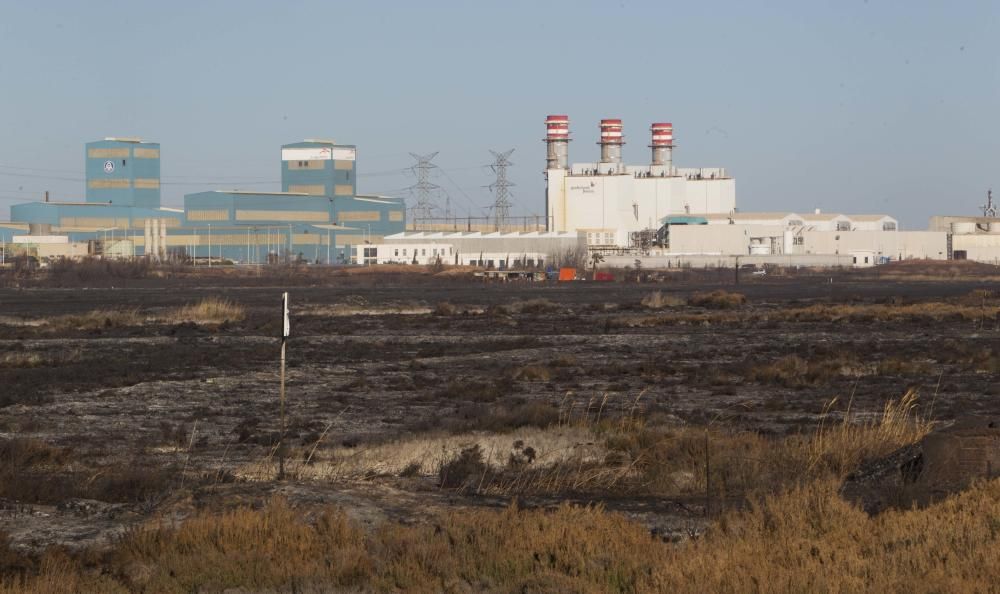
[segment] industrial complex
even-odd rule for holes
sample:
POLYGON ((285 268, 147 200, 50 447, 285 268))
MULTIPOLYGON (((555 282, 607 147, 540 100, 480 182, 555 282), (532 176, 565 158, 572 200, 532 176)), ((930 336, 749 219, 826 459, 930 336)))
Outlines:
POLYGON ((6 246, 24 246, 40 257, 100 255, 112 257, 146 256, 158 259, 188 257, 250 263, 285 261, 292 259, 332 264, 349 262, 352 245, 378 243, 384 236, 404 231, 406 206, 401 199, 356 194, 356 147, 327 140, 310 140, 281 146, 282 192, 208 191, 185 195, 183 210, 160 206, 160 146, 133 138, 109 138, 86 145, 86 200, 82 202, 36 202, 13 205, 9 224, 0 225, 0 238, 6 246))
POLYGON ((185 195, 183 209, 163 208, 160 199, 160 145, 135 138, 105 138, 85 146, 86 193, 84 202, 36 202, 13 205, 9 223, 0 224, 1 254, 28 253, 40 258, 81 256, 175 258, 255 264, 296 260, 324 264, 426 264, 436 262, 493 268, 542 267, 569 254, 600 253, 604 266, 626 266, 638 260, 645 266, 730 266, 737 264, 864 267, 904 259, 965 259, 1000 263, 1000 223, 990 194, 981 217, 935 216, 926 231, 906 231, 888 214, 840 214, 810 210, 803 212, 743 212, 737 208, 735 179, 722 167, 677 167, 674 161, 674 131, 672 123, 652 123, 649 128, 649 163, 634 165, 624 163, 625 128, 621 119, 601 119, 596 137, 599 150, 597 161, 570 163, 570 117, 552 114, 546 118, 545 230, 427 228, 407 231, 404 199, 357 193, 357 147, 316 138, 281 146, 281 192, 207 191, 185 195))

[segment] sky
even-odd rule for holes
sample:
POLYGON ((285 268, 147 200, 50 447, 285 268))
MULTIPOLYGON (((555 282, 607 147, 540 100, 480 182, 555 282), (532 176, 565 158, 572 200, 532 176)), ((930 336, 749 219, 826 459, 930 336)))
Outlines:
POLYGON ((571 120, 570 162, 595 162, 600 118, 623 118, 626 163, 647 164, 650 122, 673 122, 677 167, 725 167, 735 178, 740 211, 827 211, 892 214, 908 229, 923 229, 932 214, 975 214, 990 187, 1000 188, 1000 2, 898 0, 675 2, 665 1, 341 2, 179 1, 29 2, 0 0, 0 219, 6 219, 10 204, 40 199, 46 189, 54 200, 83 200, 84 143, 108 136, 137 136, 160 143, 163 205, 181 207, 184 194, 211 189, 280 190, 280 145, 313 137, 358 145, 358 191, 411 197, 413 154, 438 153, 431 181, 443 188, 437 197, 442 212, 446 194, 459 217, 489 214, 492 151, 514 150, 509 174, 515 216, 544 213, 544 119, 547 114, 568 114, 571 120))

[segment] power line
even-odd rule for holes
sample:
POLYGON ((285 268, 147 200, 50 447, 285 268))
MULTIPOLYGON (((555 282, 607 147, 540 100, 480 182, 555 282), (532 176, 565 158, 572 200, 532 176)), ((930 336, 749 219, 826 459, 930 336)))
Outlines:
POLYGON ((417 178, 417 183, 407 189, 417 193, 417 203, 412 209, 415 220, 431 218, 432 212, 436 208, 431 199, 431 193, 440 190, 440 186, 430 182, 430 171, 438 167, 430 161, 439 153, 436 151, 430 154, 422 155, 410 152, 410 154, 417 162, 412 168, 417 178))
POLYGON ((495 200, 492 207, 496 222, 496 230, 501 231, 506 227, 511 206, 509 188, 515 184, 507 179, 507 167, 512 165, 509 159, 515 148, 502 153, 491 150, 491 154, 496 158, 491 166, 496 175, 496 180, 489 187, 495 194, 495 200))

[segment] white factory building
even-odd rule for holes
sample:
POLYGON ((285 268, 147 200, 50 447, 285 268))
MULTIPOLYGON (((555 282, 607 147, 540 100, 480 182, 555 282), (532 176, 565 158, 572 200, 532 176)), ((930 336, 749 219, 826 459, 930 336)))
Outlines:
POLYGON ((600 161, 568 164, 568 147, 570 140, 569 117, 562 115, 550 115, 547 119, 546 209, 549 229, 553 231, 583 233, 590 247, 629 247, 637 245, 637 233, 658 229, 660 220, 670 214, 697 213, 729 214, 736 208, 734 179, 722 168, 678 168, 673 165, 673 129, 670 123, 651 124, 651 159, 648 165, 625 165, 622 160, 622 147, 625 142, 622 121, 618 119, 603 119, 600 124, 600 161))
POLYGON ((384 236, 383 242, 376 245, 354 246, 351 261, 357 264, 433 264, 439 261, 443 264, 477 266, 500 269, 519 268, 541 268, 550 264, 558 264, 560 259, 586 256, 585 237, 578 233, 558 232, 408 232, 384 236))

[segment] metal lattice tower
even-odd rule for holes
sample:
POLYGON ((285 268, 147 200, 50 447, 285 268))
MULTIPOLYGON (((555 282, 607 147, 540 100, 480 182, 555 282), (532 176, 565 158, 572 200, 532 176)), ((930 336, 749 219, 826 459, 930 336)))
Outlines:
POLYGON ((488 187, 495 193, 495 200, 492 206, 495 218, 497 231, 502 231, 507 224, 511 205, 509 187, 516 185, 507 179, 507 167, 513 165, 508 159, 515 149, 511 149, 502 153, 491 150, 491 154, 495 157, 494 163, 490 166, 496 175, 496 181, 488 187))
POLYGON ((987 193, 987 203, 980 207, 983 211, 983 217, 997 217, 997 206, 993 203, 992 194, 991 188, 987 193))
POLYGON ((430 219, 436 207, 432 199, 432 194, 441 188, 430 181, 430 171, 438 166, 430 162, 438 153, 437 151, 422 156, 411 152, 410 154, 417 162, 412 168, 418 181, 407 189, 416 194, 418 200, 412 209, 414 222, 430 219))

